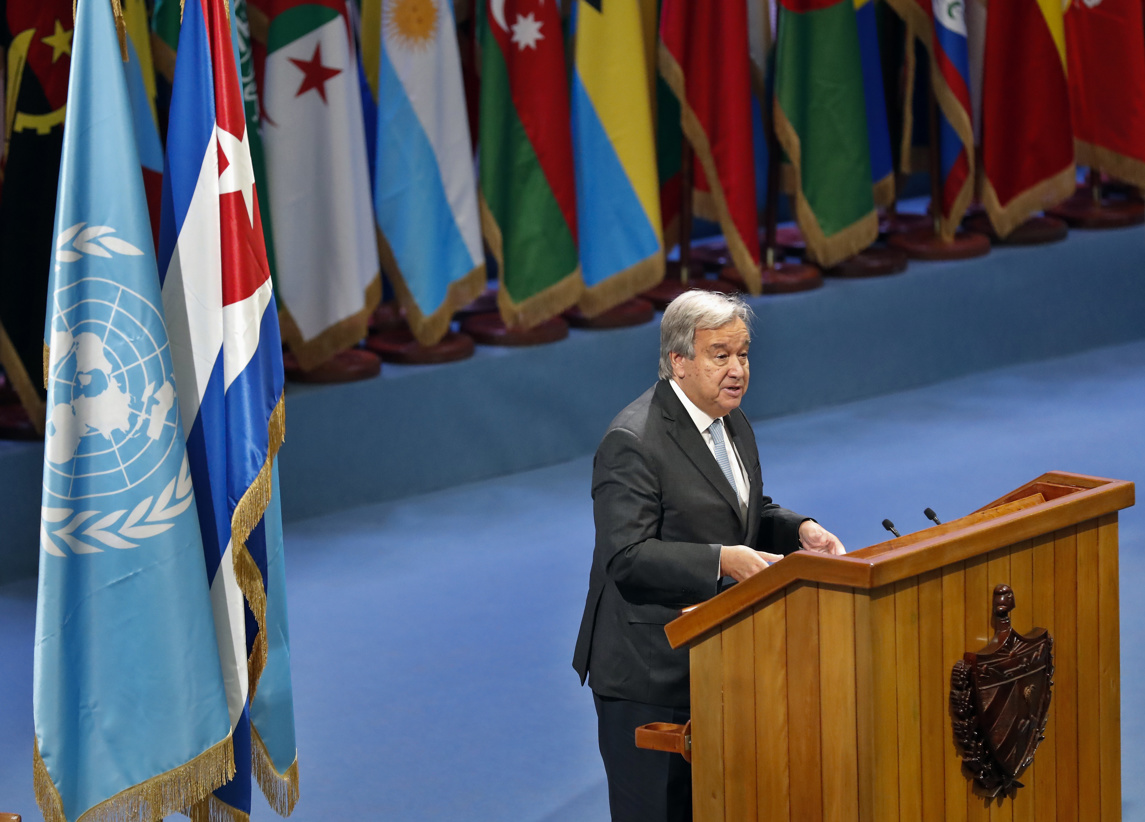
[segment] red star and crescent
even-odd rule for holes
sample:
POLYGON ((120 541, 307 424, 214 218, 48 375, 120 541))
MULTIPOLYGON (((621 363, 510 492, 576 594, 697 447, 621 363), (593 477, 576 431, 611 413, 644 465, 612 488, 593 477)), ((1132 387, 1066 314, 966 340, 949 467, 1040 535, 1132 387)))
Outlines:
POLYGON ((299 97, 311 90, 316 90, 325 104, 327 100, 325 86, 326 82, 341 73, 343 69, 322 65, 321 43, 317 43, 313 55, 309 61, 293 58, 289 58, 292 63, 303 72, 303 78, 300 86, 295 96, 299 97))

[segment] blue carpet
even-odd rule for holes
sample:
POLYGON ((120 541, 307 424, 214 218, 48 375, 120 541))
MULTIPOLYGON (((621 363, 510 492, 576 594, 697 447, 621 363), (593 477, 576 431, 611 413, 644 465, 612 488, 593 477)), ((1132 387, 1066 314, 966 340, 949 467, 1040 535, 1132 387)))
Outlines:
MULTIPOLYGON (((584 598, 593 536, 589 483, 590 457, 553 466, 289 524, 286 530, 302 797, 292 820, 464 820, 468 822, 591 822, 608 818, 604 779, 596 748, 591 700, 569 665, 584 598)), ((763 422, 756 426, 767 489, 780 503, 818 518, 853 549, 884 539, 880 521, 890 516, 904 533, 927 526, 921 510, 930 505, 944 520, 963 515, 1048 470, 1059 469, 1141 482, 1145 476, 1145 345, 1139 342, 967 376, 927 387, 763 422)), ((31 651, 34 616, 34 582, 24 581, 0 588, 0 809, 38 820, 31 785, 31 651)), ((1124 819, 1145 822, 1145 789, 1135 778, 1145 772, 1145 597, 1134 596, 1145 584, 1145 519, 1139 507, 1122 512, 1121 538, 1124 819)), ((767 375, 760 374, 750 391, 767 394, 767 375)), ((275 818, 260 800, 254 819, 275 818)))

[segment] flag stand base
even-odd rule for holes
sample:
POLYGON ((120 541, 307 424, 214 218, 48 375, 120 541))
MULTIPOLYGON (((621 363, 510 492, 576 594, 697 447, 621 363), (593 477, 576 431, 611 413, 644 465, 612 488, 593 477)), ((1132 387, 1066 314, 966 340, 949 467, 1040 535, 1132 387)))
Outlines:
MULTIPOLYGON (((728 246, 722 240, 717 242, 694 245, 691 249, 692 260, 700 262, 706 271, 716 273, 733 264, 728 246)), ((778 248, 778 255, 782 257, 797 256, 802 256, 805 250, 802 235, 797 233, 796 239, 800 245, 796 248, 786 248, 782 242, 777 242, 778 248)), ((762 248, 766 239, 766 229, 762 228, 759 231, 759 243, 762 248)), ((782 232, 783 228, 776 231, 782 232)))
POLYGON ((878 229, 880 238, 885 239, 892 235, 900 234, 930 227, 933 219, 928 215, 902 212, 894 211, 880 213, 878 229))
MULTIPOLYGON (((38 441, 44 438, 36 430, 22 405, 16 403, 7 405, 0 405, 0 440, 38 441)), ((3 822, 3 815, 0 815, 0 822, 3 822)))
POLYGON ((642 297, 649 302, 658 310, 663 310, 677 297, 690 290, 697 289, 730 294, 740 290, 737 285, 723 278, 709 278, 704 275, 702 265, 697 261, 693 261, 689 268, 690 275, 686 281, 681 281, 678 261, 668 261, 665 279, 657 285, 643 293, 642 297))
POLYGON ((296 357, 289 351, 283 352, 283 364, 286 378, 293 382, 312 384, 324 384, 343 383, 370 379, 380 374, 381 362, 373 353, 359 349, 353 348, 337 353, 328 360, 309 370, 302 370, 296 357))
POLYGON ((460 319, 477 314, 498 313, 497 295, 498 291, 496 287, 490 286, 469 304, 458 309, 453 315, 455 319, 460 319))
POLYGON ((499 314, 490 312, 470 315, 461 321, 460 330, 480 345, 522 347, 549 343, 561 340, 568 336, 568 325, 561 317, 553 317, 529 329, 509 329, 503 322, 499 314))
POLYGON ((563 317, 572 327, 588 329, 603 329, 627 327, 646 324, 654 318, 655 310, 650 301, 640 298, 633 298, 594 317, 586 317, 577 306, 563 313, 563 317))
POLYGON ((369 332, 380 332, 405 327, 406 323, 402 310, 396 301, 380 303, 371 316, 369 322, 369 332))
POLYGON ((963 223, 963 227, 968 231, 985 235, 992 244, 1013 245, 1037 245, 1054 243, 1064 240, 1068 235, 1069 227, 1065 221, 1052 216, 1033 216, 1010 232, 1005 238, 998 237, 985 212, 967 218, 963 223))
MULTIPOLYGON (((823 285, 822 273, 816 265, 800 262, 777 261, 772 267, 761 267, 762 294, 774 294, 793 293, 817 289, 823 285)), ((725 268, 722 277, 746 289, 746 284, 739 273, 733 267, 725 268)))
POLYGON ((963 231, 958 231, 952 240, 946 241, 936 234, 931 226, 890 236, 887 241, 889 246, 903 250, 911 259, 933 261, 970 259, 988 254, 991 246, 988 238, 981 234, 963 231))
POLYGON ((900 249, 886 246, 875 246, 864 250, 832 267, 824 270, 824 276, 835 278, 860 278, 890 275, 903 272, 907 267, 908 258, 905 252, 900 249))
POLYGON ((420 345, 408 328, 404 326, 399 328, 382 331, 369 335, 364 346, 386 363, 417 365, 446 363, 467 359, 473 355, 475 350, 474 340, 466 334, 450 331, 436 344, 428 346, 420 345))
POLYGON ((1047 214, 1060 218, 1074 228, 1097 229, 1109 229, 1133 226, 1145 222, 1145 203, 1133 196, 1123 199, 1104 196, 1099 200, 1094 199, 1092 187, 1086 183, 1078 187, 1075 194, 1054 208, 1047 210, 1047 214))

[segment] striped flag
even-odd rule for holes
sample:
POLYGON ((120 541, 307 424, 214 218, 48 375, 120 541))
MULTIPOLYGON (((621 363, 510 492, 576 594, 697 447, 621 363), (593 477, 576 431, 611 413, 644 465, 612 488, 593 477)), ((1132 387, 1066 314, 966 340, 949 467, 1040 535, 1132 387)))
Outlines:
POLYGON ((578 259, 575 190, 567 79, 560 14, 556 4, 535 0, 488 0, 482 25, 482 64, 479 139, 480 164, 480 202, 483 233, 500 269, 499 309, 508 327, 530 328, 574 305, 585 290, 578 259))
POLYGON ((55 227, 47 330, 50 350, 33 693, 35 725, 34 778, 37 800, 47 822, 87 819, 158 819, 190 807, 234 774, 235 760, 187 452, 184 443, 175 367, 166 329, 125 68, 109 1, 79 0, 55 227))
POLYGON ((939 235, 950 241, 959 226, 972 197, 974 177, 974 143, 967 31, 962 0, 887 0, 925 46, 930 55, 930 77, 938 108, 939 129, 937 137, 940 159, 941 202, 937 204, 939 211, 939 235))
POLYGON ((751 109, 751 75, 747 26, 747 8, 744 2, 696 3, 685 0, 664 0, 661 11, 659 69, 681 106, 680 120, 685 137, 691 142, 697 164, 695 204, 696 214, 719 222, 733 262, 752 292, 758 294, 762 286, 760 266, 751 109))
POLYGON ((578 305, 587 316, 596 316, 654 286, 664 278, 664 260, 652 110, 640 8, 634 3, 601 3, 579 0, 575 6, 575 64, 572 82, 571 109, 576 171, 580 256, 586 290, 578 305))
POLYGON ((371 0, 363 10, 363 20, 378 21, 381 44, 375 69, 378 79, 376 165, 376 181, 373 194, 383 266, 406 315, 411 331, 422 345, 435 345, 448 332, 453 313, 476 298, 485 287, 486 277, 473 160, 455 23, 449 2, 423 6, 433 19, 420 22, 400 13, 399 5, 391 0, 371 0))
POLYGON ((355 46, 344 0, 273 0, 269 5, 270 22, 263 92, 263 144, 265 151, 283 336, 303 369, 312 369, 366 337, 369 317, 381 298, 377 243, 371 213, 368 166, 355 46))
MULTIPOLYGON (((980 198, 998 235, 1004 237, 1034 213, 1053 206, 1075 193, 1076 184, 1073 137, 1070 126, 1070 106, 1061 0, 1009 0, 989 4, 985 27, 980 130, 982 173, 980 198)), ((1139 32, 1139 38, 1145 43, 1145 33, 1139 32)))
MULTIPOLYGON (((193 819, 240 820, 250 811, 250 773, 245 763, 261 754, 257 739, 252 751, 249 701, 269 660, 269 639, 281 629, 268 622, 269 597, 280 595, 268 586, 268 531, 274 534, 273 462, 284 435, 283 375, 277 311, 270 278, 228 11, 224 0, 190 0, 185 4, 171 103, 171 122, 181 126, 168 134, 159 261, 176 377, 200 524, 236 759, 243 766, 234 779, 193 811, 193 819)), ((280 764, 261 771, 285 784, 267 798, 285 800, 276 810, 287 812, 297 794, 297 770, 292 761, 283 771, 280 764)), ((278 722, 293 728, 292 709, 286 704, 278 722)))
POLYGON ((1091 0, 1070 3, 1064 21, 1069 67, 1069 85, 1077 163, 1109 174, 1140 187, 1145 187, 1145 90, 1145 47, 1143 5, 1139 0, 1091 0))
POLYGON ((841 0, 828 4, 815 0, 780 0, 776 54, 774 115, 776 135, 793 168, 796 216, 807 245, 808 257, 824 267, 832 266, 868 247, 877 238, 878 226, 874 207, 863 60, 853 0, 841 0))

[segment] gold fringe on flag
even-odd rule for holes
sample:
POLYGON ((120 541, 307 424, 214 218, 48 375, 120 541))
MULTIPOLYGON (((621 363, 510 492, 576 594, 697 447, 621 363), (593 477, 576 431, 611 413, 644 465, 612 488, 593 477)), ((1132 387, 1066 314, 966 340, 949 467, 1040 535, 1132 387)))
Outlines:
POLYGON ((252 772, 271 808, 281 816, 286 817, 291 814, 299 798, 299 775, 297 757, 297 751, 294 760, 284 773, 279 773, 276 769, 265 745, 253 722, 251 726, 252 748, 252 772))
POLYGON ((483 263, 449 285, 444 300, 429 316, 422 312, 405 281, 391 247, 381 231, 377 229, 377 243, 381 265, 389 280, 405 313, 406 320, 413 335, 422 346, 432 346, 439 342, 449 330, 453 315, 459 309, 469 304, 481 294, 486 284, 486 267, 483 263))
MULTIPOLYGON (((232 779, 236 771, 232 740, 229 736, 185 764, 129 788, 83 812, 75 822, 133 822, 140 819, 159 819, 192 806, 232 779)), ((38 740, 34 740, 34 788, 38 804, 46 822, 67 822, 59 793, 41 757, 38 747, 38 740)))
POLYGON ((577 305, 585 316, 591 318, 599 315, 654 287, 664 280, 665 272, 665 256, 662 248, 654 254, 611 276, 594 286, 587 288, 577 305))
POLYGON ((127 39, 126 26, 122 4, 122 0, 111 0, 111 4, 115 21, 121 54, 122 60, 125 63, 129 62, 129 55, 127 47, 127 39))
POLYGON ((825 235, 814 212, 803 191, 801 180, 801 144, 799 136, 777 100, 772 110, 777 139, 790 160, 793 177, 796 215, 799 226, 805 238, 808 257, 821 266, 827 268, 835 265, 867 248, 878 238, 878 217, 872 203, 872 209, 854 222, 829 237, 825 235))
POLYGON ((585 290, 580 264, 554 284, 521 301, 515 301, 505 286, 504 275, 503 239, 500 227, 486 201, 483 194, 478 193, 482 227, 485 238, 499 266, 500 286, 497 297, 500 314, 506 326, 513 329, 530 329, 574 306, 585 290))
POLYGON ((1076 189, 1076 166, 1071 162, 1065 169, 1027 189, 1003 206, 993 186, 980 168, 979 188, 982 202, 994 229, 1000 238, 1006 237, 1036 212, 1054 207, 1073 194, 1076 189))
POLYGON ((212 794, 208 794, 207 796, 183 812, 193 822, 249 822, 250 818, 248 814, 220 800, 212 794))
POLYGON ((248 660, 249 698, 253 700, 260 676, 265 667, 267 655, 266 624, 266 594, 260 570, 246 547, 249 535, 262 519, 271 498, 273 462, 284 440, 285 430, 285 412, 284 399, 281 395, 268 423, 268 455, 259 473, 237 504, 232 518, 231 529, 234 568, 238 585, 248 602, 255 617, 259 630, 248 660))
POLYGON ((706 210, 712 207, 722 229, 733 263, 747 285, 751 294, 758 296, 762 291, 762 277, 760 265, 756 261, 748 246, 748 242, 757 243, 757 237, 745 238, 741 236, 732 219, 715 162, 713 151, 707 134, 697 115, 688 103, 685 78, 683 70, 666 46, 661 43, 659 51, 659 64, 660 72, 680 103, 682 132, 692 145, 695 156, 700 162, 711 190, 711 206, 701 205, 699 210, 706 210))
POLYGON ((306 371, 312 370, 330 359, 336 354, 353 347, 368 334, 369 318, 380 302, 382 293, 381 277, 377 274, 365 289, 363 308, 329 327, 312 339, 306 340, 284 301, 279 299, 279 318, 281 337, 298 360, 299 366, 306 371))
POLYGON ((1123 181, 1145 189, 1145 162, 1119 153, 1105 147, 1089 143, 1075 138, 1074 144, 1077 165, 1101 171, 1123 181))

